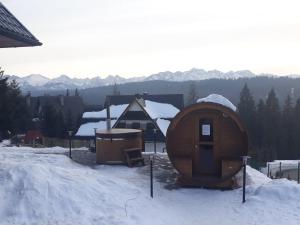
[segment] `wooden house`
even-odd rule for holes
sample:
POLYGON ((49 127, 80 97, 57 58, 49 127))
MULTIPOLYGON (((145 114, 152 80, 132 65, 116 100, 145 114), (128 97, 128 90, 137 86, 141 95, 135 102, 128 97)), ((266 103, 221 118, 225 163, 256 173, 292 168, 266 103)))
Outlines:
POLYGON ((38 39, 36 39, 16 17, 0 2, 0 48, 18 47, 39 46, 43 44, 41 43, 40 43, 38 39))
MULTIPOLYGON (((120 101, 115 101, 119 99, 119 98, 113 97, 113 104, 110 105, 110 114, 112 127, 116 128, 139 129, 144 130, 145 141, 152 141, 155 139, 162 142, 165 141, 166 132, 171 120, 179 111, 179 109, 170 103, 166 103, 167 95, 163 95, 162 102, 158 102, 147 100, 153 95, 136 95, 132 98, 126 94, 124 99, 121 94, 120 96, 120 101), (113 105, 116 103, 120 103, 120 105, 113 105), (132 100, 127 104, 127 100, 132 100)), ((76 138, 94 139, 95 135, 94 128, 99 129, 106 129, 106 118, 107 114, 106 109, 96 112, 84 112, 82 119, 83 122, 76 134, 76 138)), ((175 97, 172 95, 170 99, 179 99, 176 94, 175 97)), ((159 99, 158 95, 154 98, 159 99)), ((181 104, 181 100, 177 103, 181 104)))
POLYGON ((235 183, 233 178, 236 173, 240 171, 242 164, 241 156, 247 155, 248 149, 248 141, 246 128, 236 112, 229 108, 223 105, 211 102, 201 102, 185 108, 172 120, 167 132, 167 139, 166 144, 169 157, 172 163, 179 173, 178 182, 185 186, 195 186, 215 188, 230 188, 234 187, 235 183))

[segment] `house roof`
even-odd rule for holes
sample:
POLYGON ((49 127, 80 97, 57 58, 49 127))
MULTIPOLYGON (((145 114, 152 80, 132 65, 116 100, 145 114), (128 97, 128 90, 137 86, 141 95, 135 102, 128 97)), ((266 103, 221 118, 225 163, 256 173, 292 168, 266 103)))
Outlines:
POLYGON ((141 95, 138 94, 134 95, 110 95, 106 96, 105 104, 106 106, 109 101, 111 105, 131 104, 130 103, 136 98, 142 98, 145 100, 162 103, 167 103, 172 105, 181 110, 184 106, 183 94, 147 94, 145 93, 141 95))
MULTIPOLYGON (((107 111, 106 108, 100 111, 84 112, 82 118, 85 119, 102 119, 102 118, 106 119, 107 115, 107 111)), ((124 111, 127 108, 128 104, 124 104, 122 105, 111 105, 110 108, 110 117, 113 118, 118 118, 124 111)))
POLYGON ((0 48, 17 47, 35 46, 39 46, 42 45, 37 38, 35 38, 33 34, 30 33, 30 31, 8 10, 0 1, 0 48))
MULTIPOLYGON (((75 136, 80 137, 91 137, 95 136, 95 133, 94 128, 99 129, 106 129, 107 125, 106 126, 106 121, 98 121, 100 122, 95 122, 85 123, 80 126, 75 136)), ((116 120, 112 120, 111 123, 112 127, 115 124, 116 120)))
POLYGON ((180 110, 170 104, 166 103, 153 102, 153 101, 146 100, 145 102, 145 106, 143 106, 145 110, 152 119, 165 118, 173 118, 179 111, 180 110))

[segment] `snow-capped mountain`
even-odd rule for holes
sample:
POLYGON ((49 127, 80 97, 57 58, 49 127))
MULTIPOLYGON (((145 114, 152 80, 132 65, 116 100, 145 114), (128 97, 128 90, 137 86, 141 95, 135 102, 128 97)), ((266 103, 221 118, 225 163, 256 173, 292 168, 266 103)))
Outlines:
POLYGON ((240 71, 232 71, 224 73, 220 71, 216 70, 207 71, 200 69, 193 68, 192 70, 181 72, 182 71, 172 72, 168 71, 155 74, 145 77, 124 78, 120 76, 116 75, 115 76, 111 75, 104 78, 99 77, 99 76, 91 78, 71 78, 66 75, 62 75, 56 78, 51 79, 39 74, 34 74, 27 76, 23 77, 19 77, 14 75, 10 76, 8 74, 9 80, 15 79, 19 84, 22 90, 29 91, 32 89, 39 90, 52 90, 73 89, 77 88, 82 89, 111 85, 116 84, 114 83, 120 84, 132 82, 137 82, 159 80, 172 81, 176 82, 194 80, 203 80, 215 78, 218 79, 234 79, 246 77, 252 77, 257 76, 250 71, 246 70, 240 71))
POLYGON ((177 81, 198 80, 203 80, 215 78, 220 79, 235 79, 245 77, 254 77, 255 75, 250 71, 246 70, 240 71, 235 71, 237 72, 232 71, 225 73, 222 72, 217 70, 206 71, 202 69, 193 68, 192 70, 181 72, 180 71, 174 72, 167 71, 165 72, 161 72, 157 74, 151 75, 144 80, 160 80, 177 81))

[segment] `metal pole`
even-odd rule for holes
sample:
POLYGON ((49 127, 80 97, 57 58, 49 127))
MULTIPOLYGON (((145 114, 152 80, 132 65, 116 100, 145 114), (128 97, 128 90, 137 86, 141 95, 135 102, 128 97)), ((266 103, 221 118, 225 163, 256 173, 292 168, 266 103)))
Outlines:
POLYGON ((282 169, 282 162, 280 162, 279 167, 279 176, 281 179, 282 175, 281 173, 282 169))
POLYGON ((245 203, 246 202, 245 198, 245 194, 246 180, 246 165, 244 162, 243 171, 243 201, 241 202, 245 203))
POLYGON ((97 138, 96 134, 97 128, 94 128, 94 135, 95 133, 94 144, 95 146, 94 151, 97 152, 97 138))
POLYGON ((150 159, 150 195, 152 199, 153 197, 153 161, 154 160, 150 159))
POLYGON ((270 177, 270 165, 271 164, 267 163, 268 171, 267 172, 267 176, 270 177))
POLYGON ((243 164, 243 198, 242 203, 245 203, 246 201, 246 197, 245 199, 246 193, 246 172, 247 162, 248 158, 251 158, 247 156, 242 156, 243 164))
POLYGON ((298 162, 298 175, 297 180, 299 185, 300 179, 300 162, 298 162))
POLYGON ((156 146, 156 131, 158 130, 154 129, 154 153, 156 154, 157 153, 156 146))
POLYGON ((72 131, 68 131, 69 139, 69 158, 72 159, 71 151, 72 149, 72 131))

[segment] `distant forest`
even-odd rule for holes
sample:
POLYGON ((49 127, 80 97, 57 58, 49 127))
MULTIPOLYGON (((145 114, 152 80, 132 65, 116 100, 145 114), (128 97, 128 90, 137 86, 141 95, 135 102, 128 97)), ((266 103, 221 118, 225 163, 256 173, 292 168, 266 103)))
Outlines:
MULTIPOLYGON (((133 94, 147 92, 150 94, 155 94, 182 93, 185 97, 185 104, 188 104, 188 97, 191 85, 195 85, 198 97, 204 97, 212 93, 220 94, 226 97, 235 104, 237 104, 239 100, 239 93, 246 82, 253 94, 253 97, 256 102, 260 99, 266 99, 267 96, 270 89, 274 87, 281 106, 289 93, 294 100, 300 97, 300 78, 276 77, 256 77, 254 78, 250 78, 230 79, 226 80, 222 79, 214 79, 198 81, 175 82, 165 81, 150 81, 130 83, 117 85, 118 89, 121 94, 133 94)), ((87 105, 103 105, 104 100, 106 95, 114 93, 114 85, 111 86, 105 86, 80 90, 80 94, 87 105)), ((60 91, 50 91, 46 93, 51 95, 64 94, 66 90, 60 91)), ((44 95, 44 92, 35 91, 31 93, 33 96, 44 95)))
POLYGON ((300 159, 300 140, 299 136, 300 126, 300 98, 294 100, 288 93, 281 107, 275 89, 272 88, 268 93, 266 99, 260 99, 256 104, 251 91, 246 84, 240 94, 240 99, 238 105, 238 111, 247 128, 249 136, 249 140, 250 154, 255 162, 266 162, 280 159, 284 160, 291 159, 300 159))

